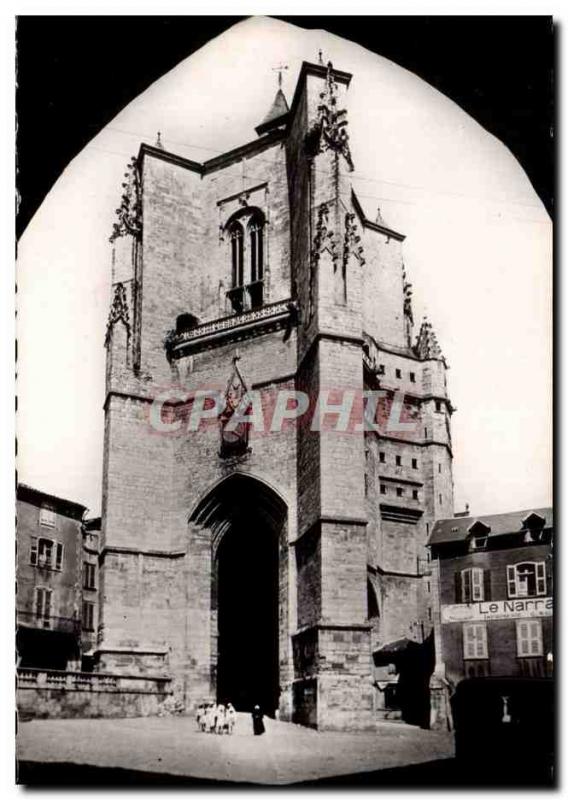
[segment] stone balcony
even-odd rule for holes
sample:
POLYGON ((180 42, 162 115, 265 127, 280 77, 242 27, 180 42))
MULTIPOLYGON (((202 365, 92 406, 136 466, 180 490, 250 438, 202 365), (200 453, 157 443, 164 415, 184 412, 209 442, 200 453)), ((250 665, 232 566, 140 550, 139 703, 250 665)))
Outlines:
POLYGON ((291 299, 287 299, 224 317, 216 320, 195 325, 186 330, 177 330, 168 337, 166 346, 169 358, 174 360, 190 355, 195 352, 269 332, 284 329, 290 329, 297 324, 298 310, 296 302, 291 299))

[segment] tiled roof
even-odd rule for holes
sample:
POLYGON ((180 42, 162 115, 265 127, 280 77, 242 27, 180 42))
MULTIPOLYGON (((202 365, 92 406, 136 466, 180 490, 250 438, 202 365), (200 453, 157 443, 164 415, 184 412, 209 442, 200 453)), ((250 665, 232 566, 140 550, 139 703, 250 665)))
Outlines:
POLYGON ((545 518, 545 528, 553 527, 553 511, 552 507, 521 510, 491 515, 461 517, 438 520, 435 524, 428 541, 428 545, 462 541, 467 538, 469 528, 478 520, 491 529, 488 535, 492 537, 518 532, 523 529, 523 520, 533 512, 545 518))
POLYGON ((20 482, 17 487, 17 499, 39 507, 44 503, 53 506, 55 511, 80 521, 87 510, 85 505, 41 491, 20 482))

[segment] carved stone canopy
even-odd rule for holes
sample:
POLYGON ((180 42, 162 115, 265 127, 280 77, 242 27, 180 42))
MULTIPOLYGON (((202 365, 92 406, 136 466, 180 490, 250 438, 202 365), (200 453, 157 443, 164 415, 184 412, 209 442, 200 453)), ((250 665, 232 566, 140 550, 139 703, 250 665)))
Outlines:
POLYGON ((349 136, 347 130, 347 110, 338 108, 337 85, 334 75, 332 63, 328 61, 325 88, 320 94, 320 101, 317 111, 317 119, 307 134, 305 143, 308 154, 313 156, 326 150, 330 150, 344 157, 351 172, 354 168, 349 143, 349 136))
POLYGON ((140 178, 137 159, 133 156, 127 166, 122 185, 123 190, 120 207, 116 209, 118 221, 114 223, 110 240, 111 242, 120 237, 130 235, 139 239, 142 229, 142 212, 140 178))
POLYGON ((123 283, 117 283, 115 287, 107 324, 105 340, 105 346, 108 347, 114 326, 119 322, 123 323, 126 329, 127 335, 127 340, 129 340, 131 331, 131 325, 127 298, 126 289, 123 283))
POLYGON ((237 352, 233 359, 233 369, 226 388, 224 409, 219 416, 221 439, 220 457, 225 458, 242 455, 248 451, 249 424, 240 420, 234 425, 228 424, 245 399, 248 392, 246 383, 237 364, 240 358, 237 352))
POLYGON ((424 318, 418 336, 414 349, 416 355, 422 360, 432 359, 445 360, 437 340, 436 335, 431 325, 426 318, 424 318))

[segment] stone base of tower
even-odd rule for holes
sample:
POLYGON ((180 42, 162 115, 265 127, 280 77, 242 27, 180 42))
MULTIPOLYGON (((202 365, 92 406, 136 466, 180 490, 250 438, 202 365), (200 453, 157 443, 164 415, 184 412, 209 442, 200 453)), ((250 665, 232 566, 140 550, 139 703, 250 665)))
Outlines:
POLYGON ((371 731, 376 729, 376 717, 373 710, 372 687, 369 680, 354 680, 352 676, 328 674, 306 679, 299 679, 293 683, 293 722, 320 730, 351 731, 371 731))
POLYGON ((366 625, 347 626, 320 624, 298 633, 294 638, 295 674, 303 673, 303 677, 297 677, 292 686, 292 721, 321 730, 375 730, 376 718, 374 711, 370 645, 370 633, 366 625))

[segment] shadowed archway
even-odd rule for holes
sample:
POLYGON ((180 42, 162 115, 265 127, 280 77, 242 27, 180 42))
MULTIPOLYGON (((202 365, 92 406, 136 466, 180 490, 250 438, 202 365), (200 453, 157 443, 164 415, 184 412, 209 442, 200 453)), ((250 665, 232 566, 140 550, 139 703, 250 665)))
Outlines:
POLYGON ((219 702, 232 702, 238 710, 249 711, 257 702, 267 714, 273 714, 278 705, 282 677, 279 663, 286 661, 287 637, 287 507, 279 495, 265 483, 255 478, 238 473, 222 481, 200 503, 190 519, 211 531, 212 562, 211 573, 211 668, 212 690, 219 702))

